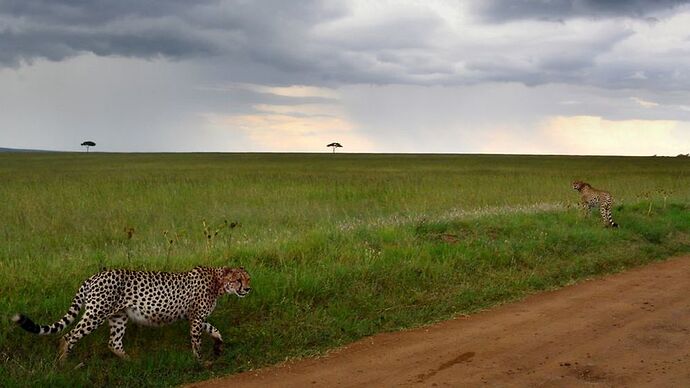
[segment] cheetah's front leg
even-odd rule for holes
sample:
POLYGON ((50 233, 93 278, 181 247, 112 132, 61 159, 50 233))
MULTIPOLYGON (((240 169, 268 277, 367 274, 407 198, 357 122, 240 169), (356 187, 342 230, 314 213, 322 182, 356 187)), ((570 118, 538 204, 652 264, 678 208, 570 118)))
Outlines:
POLYGON ((194 319, 190 319, 190 333, 192 349, 194 355, 198 361, 201 361, 200 351, 201 339, 201 335, 203 328, 204 330, 203 320, 196 318, 194 319))
POLYGON ((589 218, 589 217, 591 213, 591 206, 589 202, 585 199, 584 198, 581 202, 581 206, 582 216, 584 218, 589 218))

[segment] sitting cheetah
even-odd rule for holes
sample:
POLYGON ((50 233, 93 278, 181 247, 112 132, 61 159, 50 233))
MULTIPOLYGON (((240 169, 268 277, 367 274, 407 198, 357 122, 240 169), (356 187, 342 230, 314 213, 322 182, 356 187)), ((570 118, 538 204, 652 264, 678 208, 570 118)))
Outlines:
POLYGON ((588 183, 580 181, 575 181, 571 184, 573 188, 581 193, 581 203, 586 214, 589 215, 589 211, 593 208, 598 207, 603 220, 607 226, 614 227, 618 227, 618 224, 613 221, 612 217, 611 208, 613 200, 611 194, 606 191, 595 189, 588 183))
POLYGON ((82 284, 65 316, 51 325, 40 326, 24 315, 18 314, 13 317, 13 321, 27 331, 40 335, 57 333, 63 330, 74 321, 83 305, 85 310, 81 319, 73 329, 62 338, 60 360, 64 359, 79 340, 90 333, 107 319, 110 327, 109 349, 120 358, 127 358, 122 342, 128 318, 136 323, 149 326, 159 326, 183 319, 189 320, 192 349, 195 357, 200 360, 200 337, 203 330, 215 340, 214 352, 219 356, 223 342, 220 332, 205 320, 215 307, 218 298, 225 293, 244 297, 251 291, 249 274, 242 268, 219 268, 197 267, 188 272, 178 273, 119 270, 107 270, 93 275, 82 284))

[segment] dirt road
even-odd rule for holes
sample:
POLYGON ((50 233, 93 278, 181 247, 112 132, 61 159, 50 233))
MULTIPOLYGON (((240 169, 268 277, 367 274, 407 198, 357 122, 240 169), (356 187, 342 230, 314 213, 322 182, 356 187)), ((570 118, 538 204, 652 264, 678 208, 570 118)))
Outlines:
POLYGON ((194 384, 195 387, 377 387, 404 386, 537 386, 541 387, 584 386, 690 386, 690 257, 684 257, 550 292, 534 295, 521 302, 502 306, 488 311, 415 330, 372 336, 335 351, 324 357, 291 362, 278 366, 194 384))

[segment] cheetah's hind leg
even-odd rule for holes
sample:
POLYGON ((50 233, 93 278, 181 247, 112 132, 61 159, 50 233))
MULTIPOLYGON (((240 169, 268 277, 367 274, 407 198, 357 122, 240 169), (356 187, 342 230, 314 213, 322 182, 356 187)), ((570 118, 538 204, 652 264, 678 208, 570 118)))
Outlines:
POLYGON ((129 357, 124 350, 123 345, 123 339, 125 332, 128 316, 124 311, 121 311, 111 316, 108 321, 110 327, 109 348, 115 355, 123 359, 129 359, 129 357))
POLYGON ((87 306, 84 314, 75 327, 66 335, 62 339, 60 349, 61 349, 58 361, 64 360, 71 351, 74 346, 80 339, 89 334, 104 322, 105 318, 97 317, 92 307, 87 306))

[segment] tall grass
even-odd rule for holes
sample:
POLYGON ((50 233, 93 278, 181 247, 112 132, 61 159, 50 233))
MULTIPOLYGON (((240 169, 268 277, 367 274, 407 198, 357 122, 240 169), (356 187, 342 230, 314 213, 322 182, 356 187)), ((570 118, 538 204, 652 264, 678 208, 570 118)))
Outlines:
MULTIPOLYGON (((0 375, 6 385, 167 385, 245 370, 292 357, 314 354, 368 334, 414 326, 473 311, 591 276, 615 271, 690 250, 690 162, 681 158, 513 156, 290 154, 89 154, 0 154, 0 375), (55 365, 57 337, 34 337, 10 325, 9 316, 21 310, 42 324, 52 322, 63 315, 81 281, 104 267, 162 270, 187 270, 196 265, 243 265, 252 273, 254 293, 248 299, 223 299, 210 319, 228 341, 226 352, 209 371, 198 366, 192 357, 185 322, 158 329, 129 326, 124 345, 133 361, 122 362, 107 351, 107 328, 101 328, 79 343, 67 364, 55 365), (569 185, 574 178, 584 180, 615 194, 614 219, 622 225, 619 230, 603 228, 596 214, 584 219, 573 206, 579 198, 569 185)), ((205 356, 210 357, 210 340, 206 339, 205 356)))

